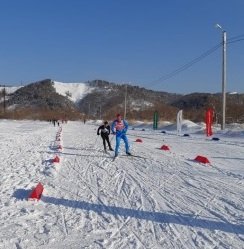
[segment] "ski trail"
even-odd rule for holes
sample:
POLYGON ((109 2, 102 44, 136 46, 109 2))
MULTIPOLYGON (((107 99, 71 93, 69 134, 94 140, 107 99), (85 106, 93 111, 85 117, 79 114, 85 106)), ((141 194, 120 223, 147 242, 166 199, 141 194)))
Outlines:
POLYGON ((125 179, 125 173, 123 170, 122 174, 124 174, 120 177, 122 177, 121 181, 118 177, 118 180, 116 181, 116 185, 118 185, 117 190, 118 191, 116 191, 119 196, 121 192, 121 188, 122 189, 125 179))
POLYGON ((107 242, 104 243, 105 248, 107 248, 109 245, 110 244, 112 243, 112 239, 120 233, 122 229, 126 226, 131 219, 130 217, 127 217, 125 221, 123 222, 122 223, 117 229, 117 230, 113 232, 115 233, 112 233, 107 242))
MULTIPOLYGON (((149 139, 145 139, 144 144, 134 144, 133 151, 144 158, 134 157, 120 157, 114 162, 94 146, 90 150, 85 148, 89 140, 84 137, 78 142, 73 141, 69 142, 67 134, 64 129, 63 139, 64 145, 64 151, 60 170, 54 178, 49 178, 50 186, 54 182, 55 189, 50 188, 50 194, 57 197, 58 201, 63 199, 68 200, 62 208, 64 216, 60 220, 61 228, 66 236, 75 232, 84 237, 84 232, 89 233, 90 247, 97 248, 204 248, 224 247, 230 245, 229 240, 233 240, 237 245, 241 245, 242 235, 233 229, 229 228, 232 234, 224 232, 221 227, 212 233, 208 229, 215 220, 226 225, 241 224, 241 214, 243 210, 243 198, 240 194, 243 190, 242 179, 239 179, 237 174, 222 168, 220 164, 213 162, 213 168, 190 161, 191 156, 183 151, 177 154, 174 150, 167 152, 159 150, 161 140, 154 141, 154 135, 149 139), (153 215, 168 215, 173 219, 165 222, 160 219, 151 221, 153 215), (78 145, 90 155, 83 155, 75 151, 78 145), (198 226, 200 219, 204 220, 204 228, 198 226), (149 212, 148 217, 140 216, 146 214, 142 211, 149 212), (65 144, 70 151, 66 154, 65 144), (214 168, 214 166, 220 168, 220 172, 214 168), (186 219, 190 225, 185 225, 186 219), (78 204, 81 199, 82 205, 78 204)), ((207 142, 200 141, 201 145, 207 142)), ((179 138, 176 143, 181 143, 179 138)))
POLYGON ((61 218, 62 217, 63 230, 66 236, 68 235, 68 231, 67 226, 65 220, 64 214, 61 209, 60 207, 61 218))
POLYGON ((135 237, 141 246, 140 245, 140 249, 142 246, 142 248, 146 248, 144 245, 144 244, 140 238, 136 233, 135 231, 132 231, 132 233, 135 237))
MULTIPOLYGON (((155 210, 156 204, 155 199, 153 199, 149 198, 150 194, 148 193, 145 194, 142 189, 142 187, 141 187, 139 182, 135 178, 135 176, 132 177, 132 178, 135 183, 140 187, 142 193, 141 196, 141 200, 143 204, 144 200, 143 202, 144 196, 150 204, 151 202, 151 206, 152 210, 155 210)), ((167 224, 167 226, 171 227, 171 229, 176 238, 178 238, 178 239, 181 243, 183 247, 183 248, 187 248, 187 246, 183 243, 185 242, 180 239, 181 236, 179 232, 177 232, 177 229, 175 225, 171 224, 172 225, 167 224)), ((155 243, 157 243, 157 239, 156 238, 154 233, 155 243)), ((141 205, 144 206, 144 211, 145 209, 145 205, 141 205)))
MULTIPOLYGON (((173 177, 177 177, 178 179, 182 179, 178 177, 180 176, 179 175, 182 173, 179 171, 178 170, 176 175, 175 173, 172 178, 168 180, 164 183, 164 188, 167 182, 171 182, 169 181, 172 180, 173 177)), ((213 199, 211 200, 211 198, 208 204, 212 202, 211 201, 213 201, 213 199)), ((180 242, 184 244, 184 241, 180 242)), ((204 210, 204 209, 205 208, 201 209, 204 210)), ((180 160, 179 159, 179 161, 180 161, 180 160)))

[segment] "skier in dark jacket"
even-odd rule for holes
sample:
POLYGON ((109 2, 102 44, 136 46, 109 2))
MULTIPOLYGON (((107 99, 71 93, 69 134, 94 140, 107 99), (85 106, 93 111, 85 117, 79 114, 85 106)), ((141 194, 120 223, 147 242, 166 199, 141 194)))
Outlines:
POLYGON ((113 150, 110 143, 109 138, 110 130, 110 126, 109 126, 107 121, 105 121, 104 124, 99 127, 97 131, 97 135, 100 135, 100 129, 101 131, 101 136, 103 140, 104 150, 106 153, 106 140, 109 147, 109 150, 112 151, 113 151, 113 150))

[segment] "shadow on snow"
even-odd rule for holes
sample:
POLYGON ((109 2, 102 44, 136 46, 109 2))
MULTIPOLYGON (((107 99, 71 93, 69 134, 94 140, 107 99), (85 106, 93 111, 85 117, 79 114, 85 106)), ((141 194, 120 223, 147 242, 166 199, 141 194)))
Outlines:
POLYGON ((192 227, 197 227, 212 230, 218 230, 230 233, 240 234, 244 234, 244 224, 236 224, 220 221, 211 220, 200 218, 194 217, 194 215, 177 213, 173 214, 166 213, 154 212, 139 210, 135 210, 127 208, 112 206, 107 206, 100 204, 89 203, 84 201, 79 201, 43 196, 41 201, 48 203, 58 205, 62 205, 68 207, 77 208, 89 211, 93 211, 99 214, 101 213, 105 213, 113 215, 118 215, 124 217, 130 217, 138 219, 146 220, 159 223, 172 223, 192 227))

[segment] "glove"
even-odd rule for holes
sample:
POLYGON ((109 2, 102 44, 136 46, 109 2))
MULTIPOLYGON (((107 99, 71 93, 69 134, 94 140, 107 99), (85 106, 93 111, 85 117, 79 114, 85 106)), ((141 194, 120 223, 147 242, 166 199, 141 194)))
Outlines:
POLYGON ((98 132, 97 135, 100 135, 98 132))

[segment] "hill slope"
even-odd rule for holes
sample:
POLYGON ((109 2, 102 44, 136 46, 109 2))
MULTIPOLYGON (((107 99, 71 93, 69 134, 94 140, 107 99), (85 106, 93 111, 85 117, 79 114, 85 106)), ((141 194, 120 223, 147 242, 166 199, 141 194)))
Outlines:
MULTIPOLYGON (((33 116, 46 117, 44 118, 60 115, 75 119, 79 118, 104 119, 113 119, 117 112, 124 114, 125 108, 125 97, 126 99, 126 117, 130 119, 141 120, 152 120, 154 111, 158 111, 160 120, 175 120, 178 110, 182 109, 184 118, 190 119, 194 121, 203 121, 206 109, 210 107, 215 110, 215 118, 221 121, 221 105, 222 99, 221 94, 195 93, 184 95, 148 90, 137 86, 125 85, 121 85, 101 80, 96 80, 85 83, 65 83, 54 81, 47 79, 18 88, 14 90, 8 89, 7 93, 9 92, 6 103, 10 117, 12 116, 11 112, 14 111, 20 115, 26 118, 25 111, 31 119, 30 113, 34 114, 33 116)), ((227 122, 240 122, 244 121, 244 94, 227 94, 227 122)), ((0 89, 0 97, 3 101, 3 90, 0 89)))

